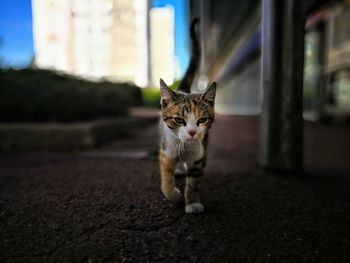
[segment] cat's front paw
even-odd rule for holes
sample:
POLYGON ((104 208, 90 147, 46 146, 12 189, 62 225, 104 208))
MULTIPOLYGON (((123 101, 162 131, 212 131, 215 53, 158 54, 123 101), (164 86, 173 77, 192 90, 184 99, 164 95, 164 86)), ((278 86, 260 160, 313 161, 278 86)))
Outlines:
POLYGON ((186 205, 185 210, 185 212, 190 214, 195 213, 202 213, 204 211, 204 207, 201 203, 197 202, 199 203, 193 203, 186 205))
POLYGON ((173 191, 166 191, 162 189, 164 196, 169 200, 175 203, 178 203, 182 201, 182 197, 183 198, 181 193, 180 190, 175 187, 175 188, 171 190, 173 191))

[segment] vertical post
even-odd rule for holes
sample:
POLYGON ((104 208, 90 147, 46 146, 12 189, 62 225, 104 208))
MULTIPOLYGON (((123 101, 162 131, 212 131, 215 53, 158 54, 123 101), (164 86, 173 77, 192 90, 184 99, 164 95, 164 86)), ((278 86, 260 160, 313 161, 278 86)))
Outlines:
POLYGON ((302 107, 302 99, 304 48, 304 14, 303 1, 287 0, 262 0, 262 75, 263 101, 261 119, 260 142, 260 163, 264 168, 294 170, 302 170, 303 166, 303 130, 302 107))

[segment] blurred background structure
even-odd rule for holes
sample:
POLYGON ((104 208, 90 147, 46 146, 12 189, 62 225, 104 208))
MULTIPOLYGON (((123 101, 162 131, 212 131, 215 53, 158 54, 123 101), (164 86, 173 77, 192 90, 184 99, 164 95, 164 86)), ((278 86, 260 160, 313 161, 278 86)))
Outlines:
POLYGON ((174 12, 173 8, 167 7, 161 8, 152 8, 150 13, 151 27, 151 70, 152 68, 151 81, 152 85, 158 86, 160 77, 162 78, 168 83, 173 83, 175 79, 175 74, 176 70, 175 66, 174 41, 174 12))
POLYGON ((350 1, 330 1, 327 5, 310 8, 308 18, 306 22, 305 51, 305 66, 304 70, 305 74, 304 83, 304 117, 309 120, 326 120, 333 117, 345 117, 350 115, 350 1))
MULTIPOLYGON (((27 19, 26 24, 33 22, 33 42, 21 40, 22 44, 34 49, 32 64, 39 68, 52 69, 87 78, 92 80, 107 79, 111 81, 130 82, 142 87, 158 86, 158 78, 163 77, 169 84, 180 79, 187 66, 189 54, 189 44, 187 31, 190 15, 200 17, 202 22, 200 31, 203 53, 199 83, 204 86, 208 79, 216 79, 220 81, 217 103, 217 111, 224 114, 259 115, 261 111, 263 93, 260 85, 261 1, 237 1, 233 3, 222 0, 220 6, 209 0, 195 1, 160 1, 142 0, 138 1, 106 0, 102 1, 58 0, 43 1, 33 0, 31 6, 22 9, 32 14, 32 19, 27 19), (179 42, 183 51, 179 52, 179 42)), ((304 106, 304 119, 315 121, 348 116, 350 100, 349 81, 349 1, 323 0, 303 0, 307 14, 305 28, 304 106)), ((2 17, 2 33, 0 45, 2 67, 19 66, 11 62, 16 52, 7 48, 12 38, 20 38, 20 32, 7 34, 11 27, 2 17)), ((18 13, 21 7, 30 4, 30 0, 20 1, 8 1, 18 13)), ((3 17, 10 16, 5 5, 3 17)), ((18 48, 17 57, 22 52, 18 48)), ((20 67, 26 66, 22 63, 20 67)))
MULTIPOLYGON (((220 87, 217 100, 218 104, 217 109, 219 113, 244 115, 260 114, 261 110, 263 93, 260 85, 261 69, 260 57, 261 49, 261 1, 239 1, 232 3, 228 1, 222 1, 223 5, 217 5, 212 1, 193 1, 193 15, 202 17, 201 31, 203 35, 202 44, 204 51, 202 66, 202 74, 208 74, 209 78, 219 80, 220 87)), ((349 70, 350 56, 350 40, 349 36, 350 24, 350 10, 349 1, 310 1, 304 3, 306 18, 304 85, 304 117, 309 120, 322 120, 330 117, 349 116, 350 96, 349 70)))
MULTIPOLYGON (((34 149, 71 149, 68 136, 63 136, 66 140, 52 144, 55 137, 61 138, 63 126, 58 129, 53 122, 65 123, 88 121, 92 122, 97 119, 130 117, 131 108, 137 106, 159 107, 159 79, 163 78, 169 85, 177 81, 186 69, 189 58, 188 25, 188 13, 189 9, 185 0, 132 0, 93 0, 89 1, 79 0, 23 0, 9 1, 2 2, 0 25, 0 106, 0 121, 6 123, 27 123, 23 126, 17 126, 18 132, 14 132, 5 124, 0 147, 3 151, 28 149, 37 144, 34 149), (57 135, 44 137, 38 136, 32 137, 31 129, 40 130, 38 123, 47 125, 57 135), (27 136, 20 135, 23 130, 27 136)), ((106 124, 97 124, 99 130, 101 125, 110 130, 109 135, 104 132, 95 132, 95 124, 91 124, 88 134, 74 140, 80 141, 75 148, 95 147, 101 134, 103 142, 119 137, 117 130, 119 126, 109 120, 106 124)), ((83 125, 78 133, 85 134, 83 125)))
POLYGON ((98 1, 68 0, 63 1, 55 0, 45 1, 33 0, 33 19, 34 31, 35 63, 37 67, 63 71, 67 73, 92 79, 98 79, 105 78, 113 81, 132 82, 139 86, 157 85, 161 76, 169 83, 173 82, 175 78, 174 31, 174 10, 170 6, 164 7, 151 8, 150 0, 132 1, 110 0, 98 1))
POLYGON ((219 6, 215 1, 205 0, 201 1, 191 1, 191 15, 201 17, 201 27, 203 52, 202 69, 198 89, 201 89, 201 79, 212 81, 217 80, 219 84, 216 103, 218 113, 240 115, 260 115, 260 164, 266 168, 281 169, 299 169, 303 167, 303 118, 312 121, 340 120, 348 123, 350 115, 350 84, 349 80, 350 64, 350 33, 350 1, 276 1, 272 0, 258 1, 253 0, 232 2, 223 0, 219 6))

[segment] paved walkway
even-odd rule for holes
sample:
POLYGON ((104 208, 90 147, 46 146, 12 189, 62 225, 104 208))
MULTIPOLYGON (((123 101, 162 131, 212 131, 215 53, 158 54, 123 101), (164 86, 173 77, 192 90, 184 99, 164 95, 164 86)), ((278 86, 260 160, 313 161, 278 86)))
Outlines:
POLYGON ((279 174, 262 171, 257 164, 258 144, 258 118, 219 116, 212 130, 210 140, 208 166, 203 180, 202 195, 206 209, 203 215, 186 215, 181 206, 173 206, 163 198, 159 190, 159 177, 157 159, 155 152, 157 147, 157 133, 156 124, 145 131, 134 131, 129 139, 106 146, 99 151, 74 154, 9 154, 0 156, 0 262, 350 262, 350 154, 350 127, 327 127, 306 124, 305 140, 306 174, 279 174))

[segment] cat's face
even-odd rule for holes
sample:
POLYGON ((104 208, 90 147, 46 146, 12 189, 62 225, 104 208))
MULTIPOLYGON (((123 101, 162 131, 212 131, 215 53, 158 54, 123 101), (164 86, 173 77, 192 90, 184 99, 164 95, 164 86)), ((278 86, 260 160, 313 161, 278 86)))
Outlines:
POLYGON ((162 117, 165 124, 173 134, 176 137, 182 141, 189 142, 201 141, 214 120, 214 105, 216 89, 216 84, 215 82, 202 94, 183 93, 170 90, 165 83, 161 79, 161 105, 162 117))

